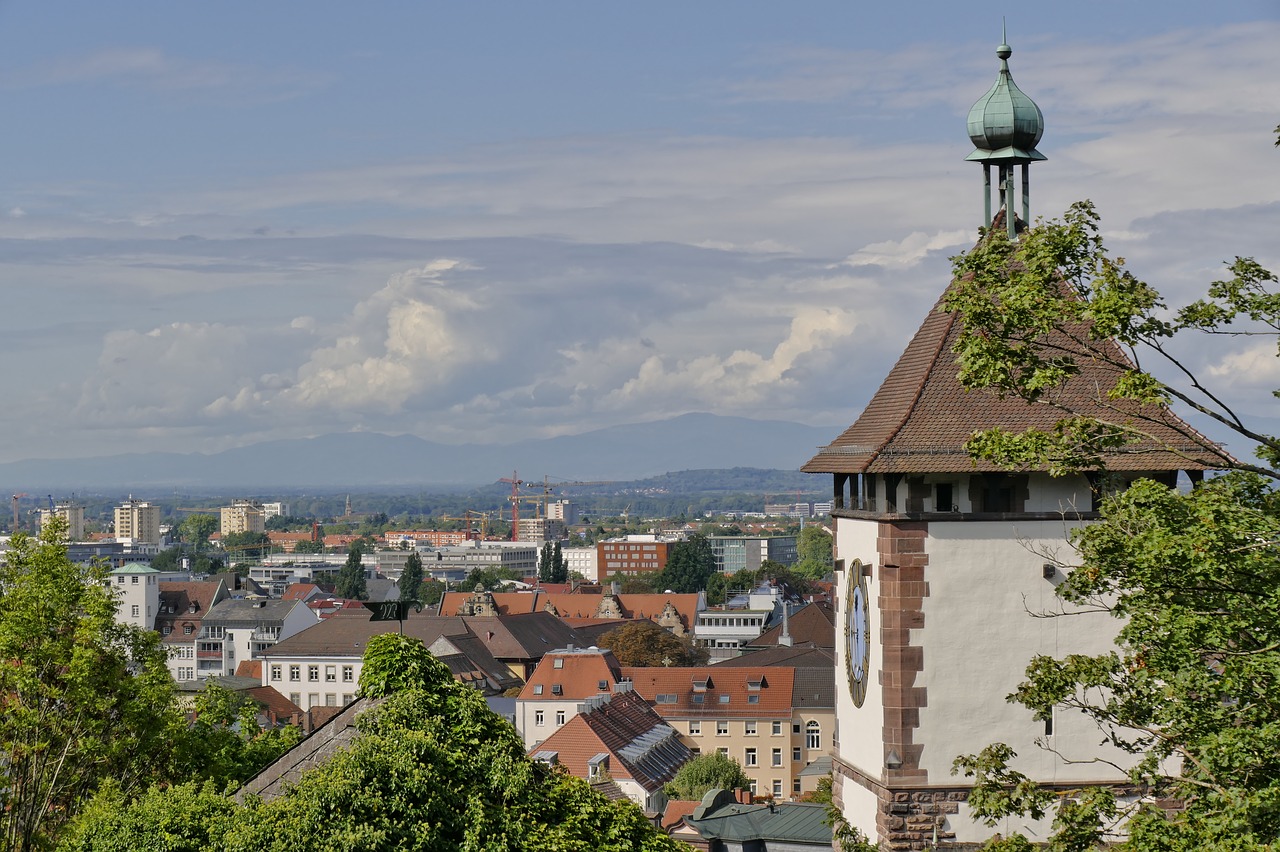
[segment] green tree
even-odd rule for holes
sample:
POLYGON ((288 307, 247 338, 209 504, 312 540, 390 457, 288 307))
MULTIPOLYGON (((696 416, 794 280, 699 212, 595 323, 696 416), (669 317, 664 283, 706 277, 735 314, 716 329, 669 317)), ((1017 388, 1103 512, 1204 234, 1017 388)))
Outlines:
POLYGON ((670 798, 684 801, 699 800, 711 789, 731 790, 750 787, 751 781, 741 766, 735 760, 719 752, 712 752, 694 757, 680 768, 672 780, 665 786, 664 791, 670 798))
POLYGON ((294 553, 307 554, 317 554, 325 552, 325 547, 323 539, 314 541, 306 540, 297 542, 294 549, 294 553))
MULTIPOLYGON (((1008 766, 1014 753, 1001 743, 956 759, 955 770, 976 781, 968 804, 976 816, 995 826, 1010 814, 1055 814, 1052 849, 1095 849, 1116 825, 1128 832, 1117 848, 1139 852, 1191 849, 1271 850, 1280 832, 1280 555, 1280 497, 1274 489, 1280 443, 1242 418, 1171 353, 1170 340, 1184 334, 1275 335, 1280 331, 1280 298, 1266 289, 1276 278, 1249 259, 1230 263, 1231 279, 1211 284, 1205 298, 1170 311, 1153 288, 1139 281, 1105 252, 1091 205, 1076 204, 1063 220, 1031 228, 1014 244, 995 231, 970 255, 956 260, 957 277, 965 284, 947 304, 961 315, 965 332, 958 349, 965 383, 1060 406, 1052 390, 1077 371, 1083 358, 1099 359, 1115 367, 1116 383, 1103 391, 1115 404, 1114 417, 1084 417, 1066 406, 1055 430, 1018 434, 996 431, 975 436, 971 451, 1010 466, 1037 466, 1056 472, 1096 469, 1110 450, 1161 438, 1142 418, 1124 416, 1134 403, 1181 402, 1258 445, 1258 463, 1232 459, 1194 433, 1181 436, 1201 455, 1235 470, 1185 493, 1145 480, 1103 500, 1099 521, 1074 532, 1077 562, 1057 591, 1066 602, 1110 611, 1119 620, 1115 649, 1106 654, 1032 658, 1025 681, 1010 698, 1047 719, 1055 709, 1082 713, 1100 726, 1102 737, 1138 757, 1130 780, 1148 786, 1152 796, 1180 799, 1185 808, 1170 813, 1143 802, 1118 801, 1109 788, 1086 789, 1060 800, 1008 766), (1176 388, 1134 365, 1160 362, 1189 381, 1176 388)), ((1026 838, 1013 835, 991 848, 1031 848, 1026 838)))
POLYGON ((213 514, 193 513, 183 520, 179 525, 179 531, 183 540, 191 544, 198 554, 207 547, 211 535, 219 529, 219 517, 213 514))
POLYGON ((544 543, 540 550, 538 566, 538 578, 541 583, 552 583, 553 569, 552 543, 548 541, 544 543))
POLYGON ((421 600, 422 589, 424 574, 423 563, 420 555, 416 550, 407 557, 405 565, 399 581, 400 600, 405 601, 421 600))
POLYGON ((694 535, 687 540, 674 543, 670 549, 667 562, 662 574, 662 587, 678 593, 691 593, 705 590, 708 580, 716 569, 715 559, 708 539, 701 535, 694 535))
POLYGON ((269 536, 264 532, 245 531, 227 534, 222 537, 221 546, 231 559, 239 561, 243 558, 259 558, 269 551, 271 545, 269 536))
POLYGON ((555 583, 565 583, 568 579, 568 571, 563 552, 561 541, 556 541, 553 547, 551 561, 551 577, 550 582, 555 583))
POLYGON ((464 587, 469 591, 479 586, 487 590, 501 590, 510 581, 517 581, 522 579, 518 572, 504 566, 499 566, 491 569, 485 568, 475 568, 468 572, 464 587))
POLYGON ((336 585, 336 594, 341 598, 364 600, 368 597, 366 580, 362 560, 364 550, 360 541, 351 543, 346 561, 343 567, 339 572, 336 585))
POLYGON ((180 547, 173 547, 162 551, 152 558, 150 565, 157 570, 162 571, 176 571, 180 564, 182 552, 180 547))
POLYGON ((1279 478, 1280 440, 1256 428, 1197 377, 1188 363, 1178 358, 1174 337, 1196 335, 1275 335, 1280 328, 1280 296, 1267 289, 1277 278, 1251 259, 1238 257, 1227 266, 1231 278, 1211 284, 1204 298, 1170 311, 1157 291, 1125 270, 1122 260, 1110 257, 1100 236, 1097 213, 1090 202, 1078 202, 1062 218, 1026 230, 1015 243, 993 229, 973 251, 954 259, 955 282, 943 307, 959 315, 962 330, 957 347, 961 382, 1059 409, 1063 417, 1053 429, 1012 433, 1001 428, 979 432, 969 443, 973 454, 1006 466, 1044 465, 1052 474, 1101 468, 1105 454, 1143 440, 1165 446, 1184 457, 1190 452, 1225 468, 1246 469, 1270 478, 1279 478), (1189 427, 1175 426, 1178 446, 1170 446, 1166 422, 1136 413, 1137 405, 1160 406, 1176 401, 1257 445, 1262 465, 1231 458, 1218 445, 1189 427), (1086 362, 1104 366, 1090 375, 1111 375, 1111 386, 1100 388, 1096 404, 1110 408, 1109 415, 1083 414, 1055 391, 1086 362), (1166 382, 1138 364, 1157 365, 1185 381, 1166 382))
POLYGON ((419 596, 419 600, 426 606, 434 606, 440 602, 446 590, 444 582, 429 578, 423 581, 420 587, 419 596))
POLYGON ((14 535, 0 571, 0 762, 0 846, 18 851, 46 848, 65 822, 105 779, 113 778, 122 790, 132 792, 167 774, 171 740, 182 722, 172 707, 172 686, 157 633, 117 624, 114 592, 105 566, 73 564, 67 557, 65 521, 54 520, 34 539, 22 533, 14 535))
POLYGON ((108 792, 95 801, 75 827, 64 848, 78 852, 113 852, 136 849, 224 850, 231 852, 350 849, 361 850, 524 850, 546 852, 574 849, 598 849, 602 852, 676 852, 682 846, 646 820, 640 809, 628 801, 612 802, 561 770, 544 766, 527 757, 516 729, 488 709, 479 692, 455 682, 449 671, 415 639, 385 633, 369 641, 361 678, 361 694, 380 702, 357 718, 359 736, 346 748, 303 774, 284 793, 267 803, 253 798, 240 805, 211 787, 191 784, 152 792, 133 802, 108 792))
POLYGON ((203 778, 220 785, 247 780, 300 741, 302 737, 301 729, 293 726, 278 727, 264 726, 258 722, 258 704, 247 696, 209 681, 197 695, 191 709, 193 720, 178 741, 175 775, 181 778, 203 778))
POLYGON ((705 664, 708 658, 706 650, 693 646, 690 640, 676 636, 664 628, 646 619, 635 619, 602 635, 598 641, 599 647, 611 649, 621 665, 650 667, 669 666, 695 666, 705 664))
POLYGON ((708 579, 706 588, 707 598, 707 603, 712 606, 719 606, 725 603, 728 587, 729 578, 719 571, 713 573, 708 579))
POLYGON ((820 527, 810 525, 800 531, 797 541, 798 561, 794 568, 795 572, 812 580, 820 580, 829 575, 834 568, 832 535, 820 527))
POLYGON ((660 591, 655 581, 661 581, 663 575, 659 574, 642 575, 638 574, 613 573, 605 578, 604 585, 609 586, 616 582, 622 594, 650 594, 660 591))

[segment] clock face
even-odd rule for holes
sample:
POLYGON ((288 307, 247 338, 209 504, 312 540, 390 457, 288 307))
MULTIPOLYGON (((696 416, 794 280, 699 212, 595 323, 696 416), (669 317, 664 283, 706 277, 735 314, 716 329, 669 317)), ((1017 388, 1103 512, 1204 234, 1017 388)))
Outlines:
POLYGON ((846 664, 850 689, 855 705, 861 707, 865 698, 870 656, 869 605, 867 585, 860 562, 855 560, 849 568, 850 578, 846 610, 846 664))

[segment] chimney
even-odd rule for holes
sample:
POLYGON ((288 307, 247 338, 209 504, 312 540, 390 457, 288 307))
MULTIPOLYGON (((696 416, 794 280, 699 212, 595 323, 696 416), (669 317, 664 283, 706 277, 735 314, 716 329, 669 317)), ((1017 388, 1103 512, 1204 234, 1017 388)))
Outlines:
POLYGON ((783 615, 783 629, 778 641, 778 645, 789 647, 793 645, 793 641, 789 631, 789 607, 785 599, 782 603, 783 615))

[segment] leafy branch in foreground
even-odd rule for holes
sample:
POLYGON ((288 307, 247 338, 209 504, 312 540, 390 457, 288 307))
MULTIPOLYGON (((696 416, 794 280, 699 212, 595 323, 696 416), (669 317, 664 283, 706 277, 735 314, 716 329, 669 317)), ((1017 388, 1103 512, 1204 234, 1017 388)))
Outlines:
POLYGON ((1171 345, 1180 334, 1262 336, 1280 341, 1280 296, 1268 289, 1278 278, 1253 260, 1238 257, 1227 267, 1231 277, 1211 284, 1204 298, 1170 312, 1158 292, 1125 269, 1123 258, 1110 257, 1099 234, 1099 217, 1090 201, 1074 203, 1061 220, 1042 222, 1022 233, 1016 242, 994 229, 970 253, 953 258, 955 281, 944 302, 944 309, 958 314, 962 328, 956 349, 965 387, 984 388, 1060 409, 1064 417, 1056 429, 1015 434, 998 428, 977 434, 969 447, 974 454, 1007 466, 1024 466, 1039 458, 1054 473, 1096 469, 1109 453, 1152 448, 1280 479, 1280 439, 1255 428, 1219 394, 1213 391, 1171 345), (1171 401, 1188 407, 1256 445, 1260 465, 1232 458, 1216 444, 1166 412, 1171 401), (1080 402, 1065 386, 1087 366, 1091 380, 1103 379, 1090 400, 1091 414, 1082 414, 1080 402), (1155 377, 1145 362, 1176 378, 1168 383, 1155 377))

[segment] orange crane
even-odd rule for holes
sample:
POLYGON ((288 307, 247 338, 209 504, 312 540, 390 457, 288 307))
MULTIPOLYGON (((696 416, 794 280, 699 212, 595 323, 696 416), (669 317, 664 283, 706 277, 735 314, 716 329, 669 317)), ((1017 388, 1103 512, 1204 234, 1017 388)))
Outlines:
POLYGON ((20 522, 19 499, 30 496, 26 493, 12 494, 12 503, 13 523, 12 532, 16 533, 19 529, 20 522))
POLYGON ((466 540, 484 540, 489 513, 469 509, 464 511, 464 516, 453 516, 443 515, 439 516, 441 520, 450 521, 463 521, 466 540), (479 522, 478 527, 473 526, 473 519, 479 522))

